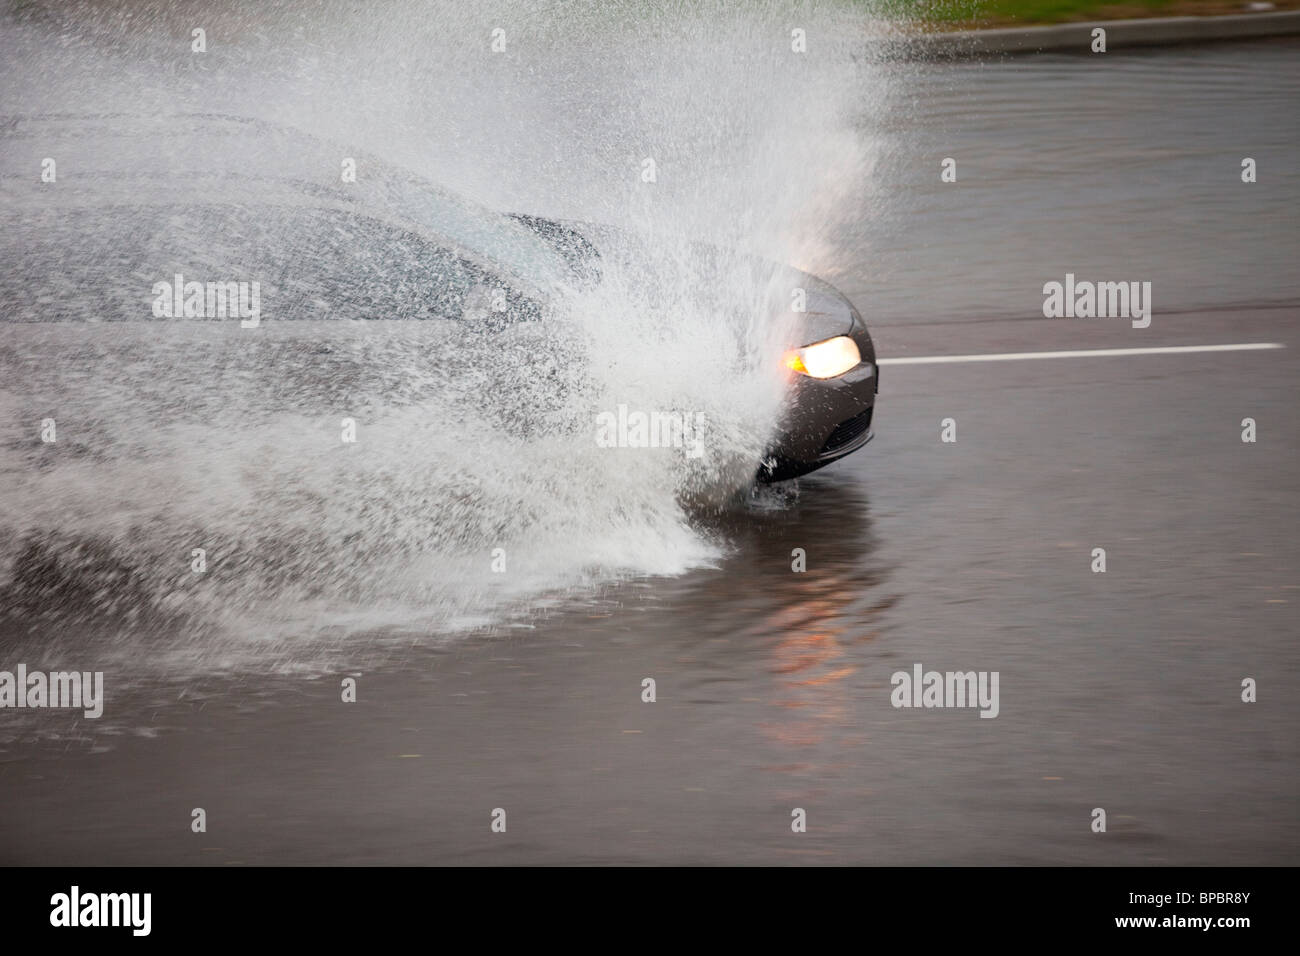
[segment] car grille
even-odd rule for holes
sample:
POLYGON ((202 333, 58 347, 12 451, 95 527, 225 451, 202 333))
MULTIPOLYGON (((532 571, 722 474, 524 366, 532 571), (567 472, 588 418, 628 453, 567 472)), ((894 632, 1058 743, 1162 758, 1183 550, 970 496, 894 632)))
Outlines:
POLYGON ((872 407, 841 423, 832 431, 819 452, 819 456, 829 454, 851 443, 863 435, 869 428, 874 408, 872 407))

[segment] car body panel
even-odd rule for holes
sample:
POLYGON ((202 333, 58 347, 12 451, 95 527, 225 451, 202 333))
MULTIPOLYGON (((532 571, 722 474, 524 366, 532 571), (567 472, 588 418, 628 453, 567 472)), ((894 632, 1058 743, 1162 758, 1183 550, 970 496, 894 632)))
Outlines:
POLYGON ((760 481, 781 481, 814 471, 861 448, 875 437, 871 427, 879 384, 879 375, 874 345, 864 324, 850 304, 852 324, 848 332, 858 346, 863 361, 844 374, 830 379, 816 379, 792 372, 787 410, 769 445, 769 452, 757 475, 760 481))
MULTIPOLYGON (((263 274, 290 276, 293 255, 315 268, 318 289, 334 292, 334 301, 272 280, 267 295, 285 295, 278 313, 283 318, 445 318, 427 250, 443 249, 463 266, 458 275, 488 276, 519 304, 502 316, 465 311, 464 316, 487 331, 543 317, 561 286, 598 280, 601 255, 618 255, 652 274, 642 277, 653 294, 662 283, 653 272, 655 258, 638 253, 637 240, 607 226, 495 212, 381 160, 333 147, 298 131, 254 120, 219 115, 141 116, 61 116, 0 116, 0 177, 24 176, 53 150, 74 174, 25 206, 11 193, 1 204, 14 265, 0 279, 0 291, 11 304, 8 321, 149 319, 149 302, 136 285, 141 276, 166 277, 212 250, 202 242, 187 248, 185 235, 228 237, 226 262, 203 261, 218 274, 185 276, 199 281, 243 275, 247 248, 262 256, 263 274), (358 240, 378 232, 390 237, 394 254, 372 268, 348 251, 370 245, 358 240), (338 156, 354 154, 362 173, 355 182, 340 182, 338 156), (66 296, 30 296, 56 273, 66 296), (104 215, 121 217, 119 230, 79 228, 104 215), (303 224, 302 229, 275 231, 274 210, 303 224), (123 288, 106 289, 91 272, 106 267, 123 288), (78 238, 93 247, 77 261, 78 238)), ((766 481, 795 477, 843 457, 872 440, 871 420, 878 383, 874 346, 853 304, 827 282, 791 267, 742 255, 769 289, 804 289, 804 311, 793 314, 791 347, 801 347, 842 335, 853 336, 863 359, 858 366, 832 379, 789 373, 787 410, 775 427, 756 477, 766 481)), ((707 266, 722 250, 691 242, 686 267, 707 266)), ((483 297, 477 279, 469 296, 463 288, 457 303, 483 297)), ((722 296, 720 312, 745 312, 722 296)))

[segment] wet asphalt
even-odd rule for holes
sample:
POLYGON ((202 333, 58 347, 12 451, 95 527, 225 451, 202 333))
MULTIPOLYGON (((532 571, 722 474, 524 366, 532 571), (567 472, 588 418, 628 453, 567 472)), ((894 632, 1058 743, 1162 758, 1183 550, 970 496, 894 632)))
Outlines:
POLYGON ((783 864, 1284 864, 1296 862, 1300 556, 1295 524, 1300 359, 1294 307, 1160 315, 1143 331, 1112 320, 1040 320, 878 327, 882 356, 1275 342, 1287 349, 883 367, 876 439, 862 452, 724 519, 719 528, 736 546, 718 568, 622 585, 583 607, 558 610, 525 627, 410 652, 359 676, 357 703, 340 702, 340 677, 211 678, 112 702, 137 725, 113 740, 83 734, 63 715, 64 739, 16 741, 0 752, 0 862, 45 864, 722 863, 783 864), (985 720, 976 709, 893 708, 891 675, 920 663, 926 670, 999 672, 999 716, 985 720), (190 832, 192 808, 207 811, 207 833, 190 832), (1258 702, 1241 702, 1242 679, 1257 680, 1258 702), (956 442, 940 441, 943 418, 956 420, 956 442), (1244 417, 1256 419, 1257 441, 1241 441, 1244 417), (1091 831, 1094 808, 1106 810, 1107 832, 1091 831), (1106 549, 1106 572, 1091 571, 1095 547, 1106 549), (807 832, 792 832, 794 809, 806 811, 807 832), (793 549, 805 549, 807 571, 792 571, 793 549), (506 832, 492 832, 494 810, 505 810, 506 832), (655 680, 655 702, 642 701, 644 679, 655 680))

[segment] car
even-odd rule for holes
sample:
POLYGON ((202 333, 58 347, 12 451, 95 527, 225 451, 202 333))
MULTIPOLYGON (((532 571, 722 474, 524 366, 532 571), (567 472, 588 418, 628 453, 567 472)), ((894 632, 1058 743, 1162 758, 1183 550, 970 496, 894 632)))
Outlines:
MULTIPOLYGON (((864 320, 849 299, 826 281, 780 263, 757 263, 756 274, 769 284, 785 292, 799 290, 802 307, 790 333, 795 339, 782 358, 786 377, 786 408, 755 475, 763 483, 779 482, 807 474, 839 460, 866 445, 873 438, 872 421, 879 380, 874 345, 864 320)), ((614 248, 625 256, 639 244, 620 230, 588 223, 515 214, 514 218, 539 234, 565 257, 571 268, 588 281, 598 281, 603 247, 614 248)), ((703 243, 693 243, 692 250, 697 257, 710 257, 718 252, 703 243)), ((779 308, 780 298, 771 303, 774 311, 779 308)))
MULTIPOLYGON (((229 280, 238 275, 272 276, 276 293, 269 314, 292 320, 436 319, 454 323, 487 354, 504 347, 493 336, 544 328, 523 339, 522 351, 536 373, 508 385, 501 426, 524 434, 541 423, 581 381, 561 371, 581 366, 581 344, 545 328, 561 286, 600 283, 608 256, 636 248, 636 238, 610 227, 529 213, 493 211, 398 167, 333 146, 292 128, 255 119, 208 114, 151 117, 63 114, 0 118, 5 177, 31 176, 49 156, 59 157, 59 175, 35 203, 5 205, 6 267, 1 288, 9 320, 48 322, 74 318, 105 322, 147 316, 140 283, 167 277, 153 285, 153 315, 169 317, 193 304, 195 316, 251 304, 229 280), (198 296, 181 292, 199 279, 198 296), (62 292, 49 293, 52 275, 62 292)), ((870 442, 878 376, 873 341, 859 312, 836 288, 812 275, 774 263, 759 264, 801 300, 782 359, 786 407, 754 472, 762 483, 791 479, 835 462, 870 442)), ((716 255, 719 249, 696 243, 695 255, 716 255)))

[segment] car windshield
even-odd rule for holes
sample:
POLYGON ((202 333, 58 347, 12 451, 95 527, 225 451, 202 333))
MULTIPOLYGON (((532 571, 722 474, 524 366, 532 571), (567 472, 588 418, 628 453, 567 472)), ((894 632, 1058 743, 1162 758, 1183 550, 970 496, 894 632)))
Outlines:
POLYGON ((67 208, 38 209, 21 218, 8 217, 0 238, 0 253, 7 265, 0 283, 10 317, 28 321, 111 321, 149 318, 232 317, 210 314, 209 285, 225 296, 227 284, 257 283, 260 315, 276 320, 405 319, 529 318, 530 300, 481 265, 421 233, 344 210, 307 206, 159 204, 99 206, 69 214, 67 208), (192 282, 202 287, 201 305, 184 306, 192 282))
POLYGON ((387 188, 389 206, 414 223, 453 240, 458 244, 502 265, 518 278, 539 286, 568 282, 572 278, 570 265, 560 253, 537 233, 516 220, 415 180, 395 177, 387 188))
MULTIPOLYGON (((416 315, 420 297, 437 289, 506 282, 540 297, 571 278, 570 267, 554 248, 519 222, 430 183, 402 169, 282 127, 232 117, 188 116, 147 118, 114 116, 9 118, 0 122, 0 176, 24 179, 48 154, 59 156, 58 190, 12 191, 0 203, 8 285, 20 271, 26 284, 41 279, 68 292, 75 282, 102 286, 166 278, 169 268, 200 280, 256 280, 292 292, 295 316, 309 314, 308 304, 318 299, 334 314, 416 315)), ((444 296, 430 301, 433 313, 446 314, 449 300, 444 296)))

